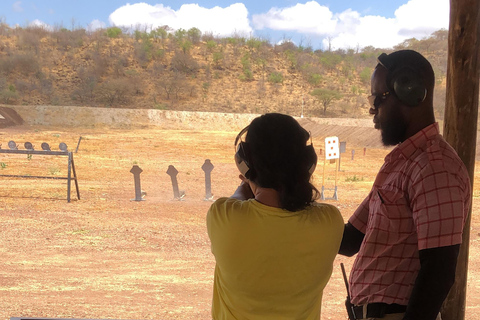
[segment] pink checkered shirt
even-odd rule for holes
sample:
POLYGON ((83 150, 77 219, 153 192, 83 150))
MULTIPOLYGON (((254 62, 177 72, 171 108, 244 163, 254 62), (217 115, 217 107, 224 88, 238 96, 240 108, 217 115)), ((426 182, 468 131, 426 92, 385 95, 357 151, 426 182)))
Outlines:
POLYGON ((350 219, 349 223, 366 235, 354 263, 350 277, 350 290, 352 302, 357 305, 379 302, 407 305, 420 266, 418 250, 461 244, 464 224, 470 207, 471 192, 468 173, 463 163, 452 148, 439 133, 438 124, 436 123, 425 128, 395 148, 386 156, 385 161, 377 176, 370 193, 350 219))

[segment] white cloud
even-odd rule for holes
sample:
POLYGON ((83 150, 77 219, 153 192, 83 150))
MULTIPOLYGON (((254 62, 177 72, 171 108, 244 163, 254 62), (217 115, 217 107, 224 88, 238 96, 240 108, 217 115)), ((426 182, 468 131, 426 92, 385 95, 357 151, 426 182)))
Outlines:
MULTIPOLYGON (((390 48, 409 38, 413 37, 420 39, 441 28, 448 28, 449 14, 449 0, 410 0, 395 11, 394 17, 390 18, 379 16, 369 15, 367 10, 362 13, 349 9, 339 13, 334 13, 326 6, 319 4, 318 0, 299 3, 293 6, 280 8, 275 7, 262 14, 254 14, 250 22, 248 18, 248 11, 244 4, 236 3, 224 8, 220 7, 206 8, 202 7, 197 4, 184 4, 177 11, 161 4, 151 5, 144 3, 126 4, 109 15, 109 24, 117 26, 131 28, 145 28, 149 29, 167 25, 173 29, 198 27, 202 32, 211 32, 215 35, 224 36, 235 34, 249 35, 256 30, 268 33, 268 30, 292 32, 307 36, 311 39, 323 39, 323 45, 327 48, 329 40, 333 49, 364 47, 369 45, 380 48, 390 48)), ((97 23, 92 22, 92 29, 106 26, 96 19, 97 23)))
POLYGON ((29 27, 33 27, 42 28, 49 31, 53 31, 53 27, 46 23, 40 20, 36 19, 34 20, 28 24, 29 27))
POLYGON ((291 7, 279 9, 280 8, 272 8, 265 14, 253 15, 252 22, 255 28, 260 30, 266 28, 277 30, 281 30, 296 31, 302 33, 325 35, 334 32, 336 22, 332 19, 333 15, 331 11, 325 6, 323 6, 314 1, 311 1, 304 4, 297 4, 291 7))
POLYGON ((320 5, 315 0, 285 8, 273 8, 264 14, 253 15, 252 22, 256 29, 267 29, 305 33, 323 38, 324 47, 328 46, 329 38, 333 49, 363 47, 371 45, 380 48, 389 48, 409 38, 415 37, 419 39, 424 38, 440 28, 448 28, 449 16, 449 0, 410 0, 396 10, 394 18, 387 18, 379 16, 363 15, 350 9, 340 13, 333 14, 328 7, 320 5))
POLYGON ((24 10, 22 6, 22 2, 20 1, 16 1, 12 6, 12 7, 15 12, 23 12, 24 10))
POLYGON ((117 9, 109 17, 109 21, 111 25, 128 27, 132 28, 141 27, 149 29, 167 25, 174 29, 188 29, 195 27, 199 29, 203 32, 211 32, 215 35, 226 36, 236 33, 250 33, 253 31, 249 24, 248 15, 248 11, 243 3, 237 3, 225 8, 218 7, 208 8, 201 7, 197 4, 184 4, 176 11, 168 7, 158 4, 153 6, 145 3, 137 3, 135 4, 128 4, 117 9))
POLYGON ((401 6, 394 12, 399 26, 398 34, 410 37, 422 38, 429 35, 436 30, 443 28, 448 29, 449 17, 449 0, 411 0, 406 4, 401 6))
POLYGON ((97 19, 96 19, 89 23, 86 29, 88 32, 92 32, 98 29, 102 29, 106 27, 106 23, 101 21, 97 19))

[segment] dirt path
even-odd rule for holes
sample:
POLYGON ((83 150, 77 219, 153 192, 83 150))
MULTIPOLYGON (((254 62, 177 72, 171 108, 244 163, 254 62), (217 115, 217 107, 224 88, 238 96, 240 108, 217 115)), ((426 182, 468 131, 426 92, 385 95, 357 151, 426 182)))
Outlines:
MULTIPOLYGON (((230 195, 238 183, 236 169, 232 161, 235 132, 145 129, 138 130, 102 129, 69 129, 36 126, 7 128, 0 135, 0 142, 5 145, 10 139, 22 144, 28 140, 38 147, 44 141, 55 147, 62 141, 74 149, 79 137, 83 137, 79 152, 74 155, 82 200, 66 203, 66 182, 57 180, 13 179, 0 178, 0 320, 14 317, 145 319, 209 319, 214 265, 205 226, 205 214, 211 202, 205 201, 204 174, 200 168, 207 157, 215 166, 212 175, 212 191, 215 198, 230 195), (141 185, 147 194, 143 202, 130 201, 134 196, 133 176, 129 171, 135 163, 142 168, 141 185), (177 167, 179 188, 187 193, 183 201, 174 201, 170 177, 165 173, 169 164, 177 167)), ((339 201, 327 200, 339 207, 346 221, 367 193, 388 149, 368 147, 364 156, 363 147, 347 139, 347 152, 337 179, 339 201), (352 148, 356 150, 354 161, 350 157, 352 148)), ((480 290, 480 219, 478 215, 480 190, 476 185, 474 193, 474 215, 472 221, 467 309, 467 319, 478 319, 480 300, 477 294, 480 290)), ((31 160, 19 155, 0 158, 0 174, 41 174, 61 176, 66 174, 66 159, 48 158, 34 155, 31 160)), ((344 262, 349 271, 354 259, 339 257, 335 263, 333 275, 324 294, 322 319, 345 319, 343 304, 345 293, 339 263, 344 262)), ((333 166, 326 164, 325 187, 331 187, 335 184, 333 166)), ((321 187, 323 163, 319 163, 314 179, 316 185, 321 187)), ((319 148, 322 144, 321 134, 315 133, 314 145, 319 148)))

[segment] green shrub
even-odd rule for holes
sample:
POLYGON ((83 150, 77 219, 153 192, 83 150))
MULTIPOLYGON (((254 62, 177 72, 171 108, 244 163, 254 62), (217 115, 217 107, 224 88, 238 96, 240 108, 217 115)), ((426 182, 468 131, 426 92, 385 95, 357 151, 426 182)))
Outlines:
POLYGON ((245 53, 243 57, 241 59, 241 64, 242 62, 243 69, 249 69, 250 67, 250 55, 249 53, 245 53))
POLYGON ((122 34, 122 30, 120 28, 116 27, 111 27, 106 30, 106 33, 109 38, 117 38, 122 34))
POLYGON ((208 40, 206 44, 208 50, 210 50, 214 49, 217 45, 217 43, 213 40, 208 40))
POLYGON ((328 69, 332 70, 335 69, 338 64, 342 61, 342 57, 340 55, 333 53, 324 53, 320 58, 320 63, 328 69))
POLYGON ((187 32, 187 35, 189 39, 192 43, 197 44, 200 40, 202 35, 201 31, 197 28, 193 27, 194 28, 190 28, 187 32))
POLYGON ((253 72, 249 69, 244 69, 243 74, 238 78, 243 81, 252 81, 253 79, 253 72))
POLYGON ((323 79, 322 75, 315 73, 311 73, 313 74, 309 74, 308 78, 308 82, 311 84, 315 86, 318 86, 322 80, 323 79))
POLYGON ((353 182, 364 181, 364 178, 362 177, 358 177, 355 175, 352 177, 348 177, 344 180, 347 182, 353 182))
POLYGON ((246 43, 249 48, 255 49, 259 49, 261 46, 263 42, 261 40, 254 38, 249 38, 246 43))
POLYGON ((282 73, 278 72, 273 72, 269 75, 268 80, 269 82, 277 84, 279 83, 283 83, 283 77, 282 73))
POLYGON ((358 93, 358 87, 354 85, 351 87, 352 93, 352 94, 357 95, 358 93))
POLYGON ((360 73, 359 75, 361 80, 363 83, 368 84, 370 81, 373 70, 371 69, 373 68, 365 67, 360 73))
POLYGON ((222 67, 221 65, 224 59, 224 53, 220 51, 221 52, 214 52, 213 55, 213 63, 215 68, 217 69, 221 69, 222 67))

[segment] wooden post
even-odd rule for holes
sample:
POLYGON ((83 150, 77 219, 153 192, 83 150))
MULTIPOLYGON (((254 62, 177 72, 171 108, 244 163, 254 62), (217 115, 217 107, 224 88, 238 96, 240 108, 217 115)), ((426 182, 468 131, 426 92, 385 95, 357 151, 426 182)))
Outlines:
MULTIPOLYGON (((444 135, 445 139, 453 146, 468 169, 472 185, 473 186, 476 145, 479 88, 480 64, 479 58, 480 54, 479 46, 480 36, 480 0, 450 0, 450 19, 448 45, 447 91, 445 112, 444 135)), ((465 314, 470 230, 471 210, 463 232, 463 239, 459 256, 455 283, 445 301, 441 310, 443 320, 458 320, 465 319, 465 314)))

